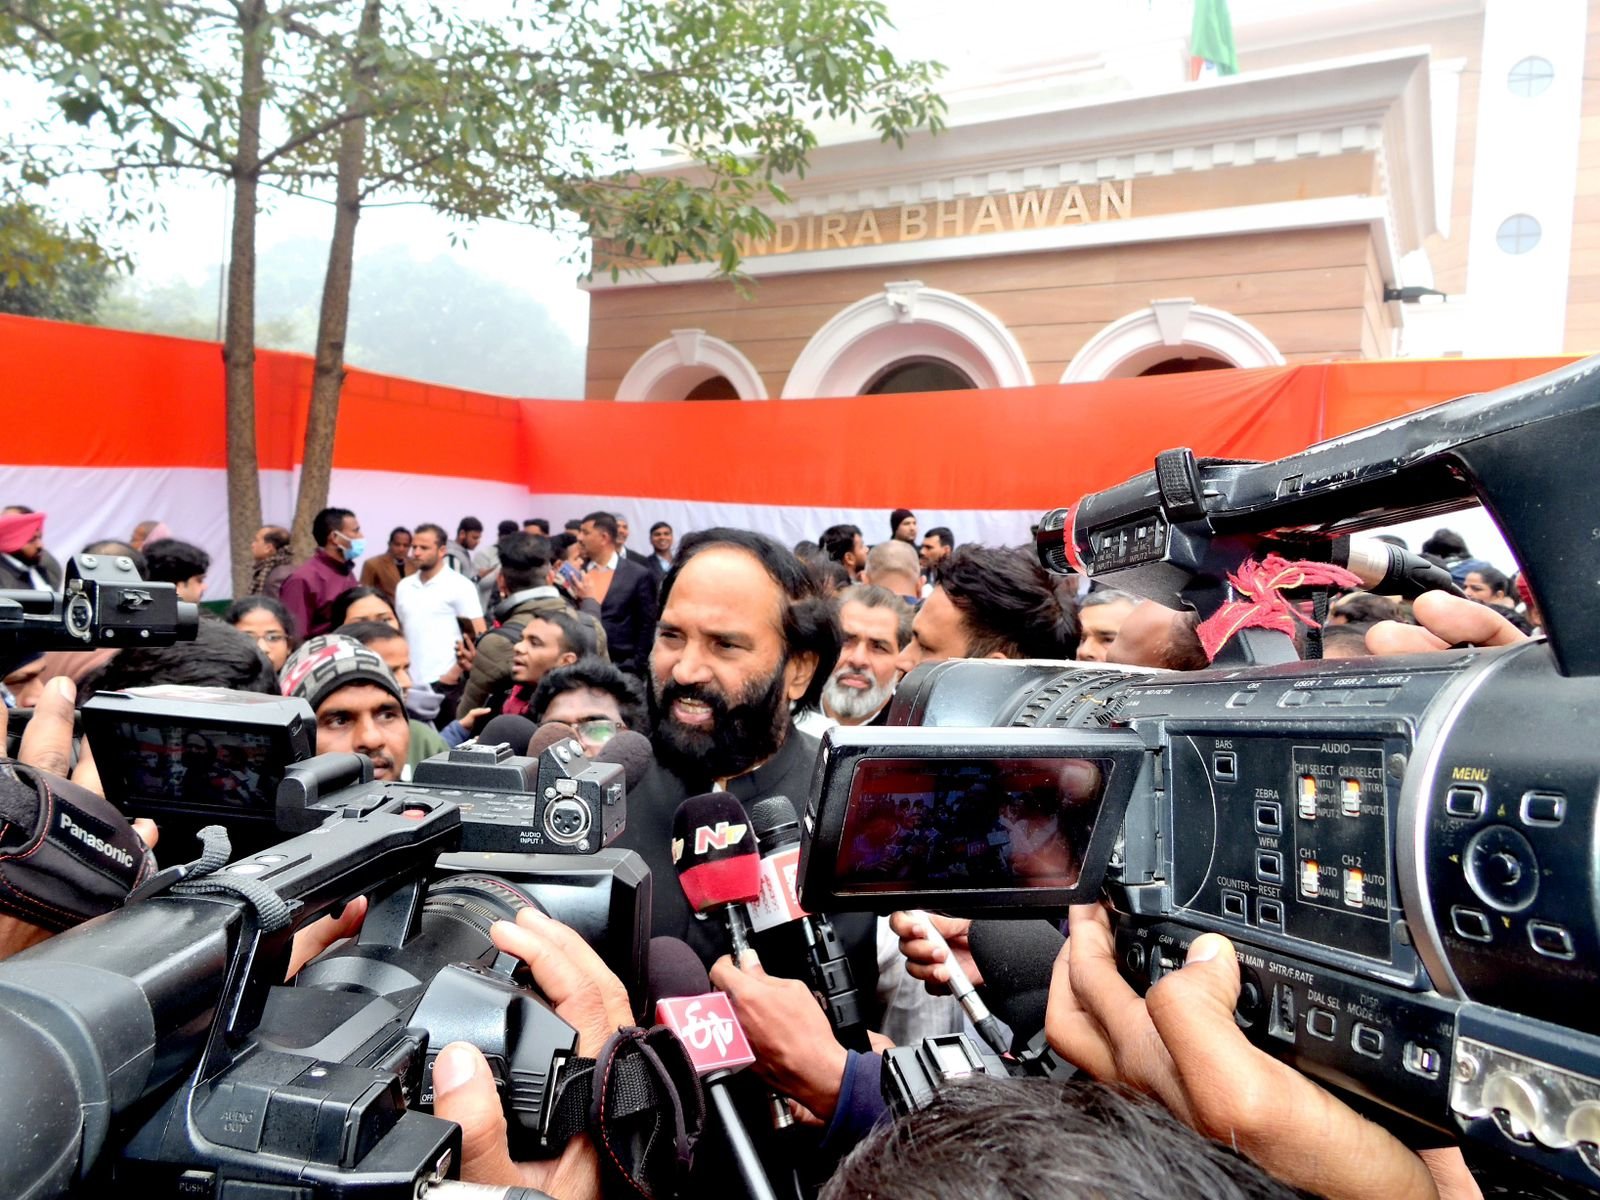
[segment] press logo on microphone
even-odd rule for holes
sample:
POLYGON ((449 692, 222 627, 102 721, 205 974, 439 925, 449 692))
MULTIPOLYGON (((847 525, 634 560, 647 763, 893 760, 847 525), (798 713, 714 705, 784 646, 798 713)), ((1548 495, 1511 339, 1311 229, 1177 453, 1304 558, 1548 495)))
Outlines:
POLYGON ((88 848, 125 867, 131 867, 134 863, 133 857, 125 850, 105 840, 74 822, 66 811, 60 811, 60 826, 63 831, 77 840, 88 848))
MULTIPOLYGON (((720 821, 714 826, 698 826, 694 832, 694 855, 702 856, 712 849, 724 850, 736 845, 744 839, 749 828, 747 824, 720 821)), ((673 838, 671 846, 673 863, 681 861, 685 845, 684 839, 673 838)))
POLYGON ((748 1065, 756 1059, 726 994, 714 992, 692 997, 663 998, 657 1005, 657 1022, 669 1027, 683 1042, 698 1073, 703 1075, 715 1070, 729 1070, 748 1065))

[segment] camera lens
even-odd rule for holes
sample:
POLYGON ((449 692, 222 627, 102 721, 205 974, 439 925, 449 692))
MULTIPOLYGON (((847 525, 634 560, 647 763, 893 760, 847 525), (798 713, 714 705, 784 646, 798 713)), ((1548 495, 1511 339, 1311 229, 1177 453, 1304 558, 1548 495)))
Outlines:
POLYGON ((545 909, 529 894, 509 881, 493 875, 469 873, 451 876, 436 883, 430 888, 424 906, 424 913, 460 920, 486 936, 492 923, 497 920, 515 921, 518 912, 529 906, 542 913, 545 909))

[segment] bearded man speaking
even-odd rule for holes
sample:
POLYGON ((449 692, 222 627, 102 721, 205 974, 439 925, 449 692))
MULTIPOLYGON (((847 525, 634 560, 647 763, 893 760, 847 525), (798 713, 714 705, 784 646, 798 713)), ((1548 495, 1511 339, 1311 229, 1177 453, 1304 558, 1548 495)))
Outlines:
MULTIPOLYGON (((615 844, 641 853, 654 878, 653 935, 683 938, 709 964, 730 950, 725 923, 717 918, 696 920, 678 882, 670 851, 673 816, 685 797, 723 789, 746 805, 771 795, 786 795, 799 812, 806 806, 820 743, 794 727, 792 712, 814 708, 839 656, 841 635, 834 611, 797 558, 773 539, 747 530, 713 529, 686 536, 662 587, 660 616, 650 657, 649 700, 655 763, 628 797, 628 825, 615 844)), ((835 928, 849 953, 859 994, 870 1001, 876 976, 873 917, 864 913, 834 916, 835 928)), ((768 964, 770 972, 790 974, 790 964, 768 964)))

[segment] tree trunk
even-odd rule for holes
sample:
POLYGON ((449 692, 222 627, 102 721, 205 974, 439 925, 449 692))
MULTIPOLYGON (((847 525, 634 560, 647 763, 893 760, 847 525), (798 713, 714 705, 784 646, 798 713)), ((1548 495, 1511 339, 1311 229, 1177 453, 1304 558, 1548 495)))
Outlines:
POLYGON ((267 49, 266 0, 245 0, 239 9, 242 49, 239 143, 232 170, 234 197, 224 334, 227 483, 233 596, 246 595, 252 576, 251 542, 262 521, 255 419, 254 365, 257 192, 259 179, 260 131, 267 49))
MULTIPOLYGON (((309 553, 314 549, 310 530, 316 513, 328 505, 339 401, 345 375, 344 358, 352 278, 354 240, 361 211, 366 145, 366 119, 349 120, 342 128, 337 163, 335 222, 322 293, 310 405, 292 536, 296 553, 309 553)), ((379 35, 382 0, 365 0, 352 61, 356 104, 367 103, 373 72, 359 61, 379 35)))

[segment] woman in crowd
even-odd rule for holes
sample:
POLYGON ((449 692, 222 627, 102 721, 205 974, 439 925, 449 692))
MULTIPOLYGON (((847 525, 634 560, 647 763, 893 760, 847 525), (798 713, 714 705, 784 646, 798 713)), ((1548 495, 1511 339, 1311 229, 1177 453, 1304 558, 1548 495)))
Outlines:
POLYGON ((226 611, 224 618, 228 624, 252 637, 276 672, 281 670, 288 656, 294 637, 291 618, 284 607, 276 600, 260 595, 253 595, 233 602, 226 611))
POLYGON ((335 629, 350 624, 375 621, 387 624, 396 629, 401 629, 400 623, 393 607, 375 588, 368 586, 358 586, 340 595, 334 602, 332 608, 332 622, 335 629))

